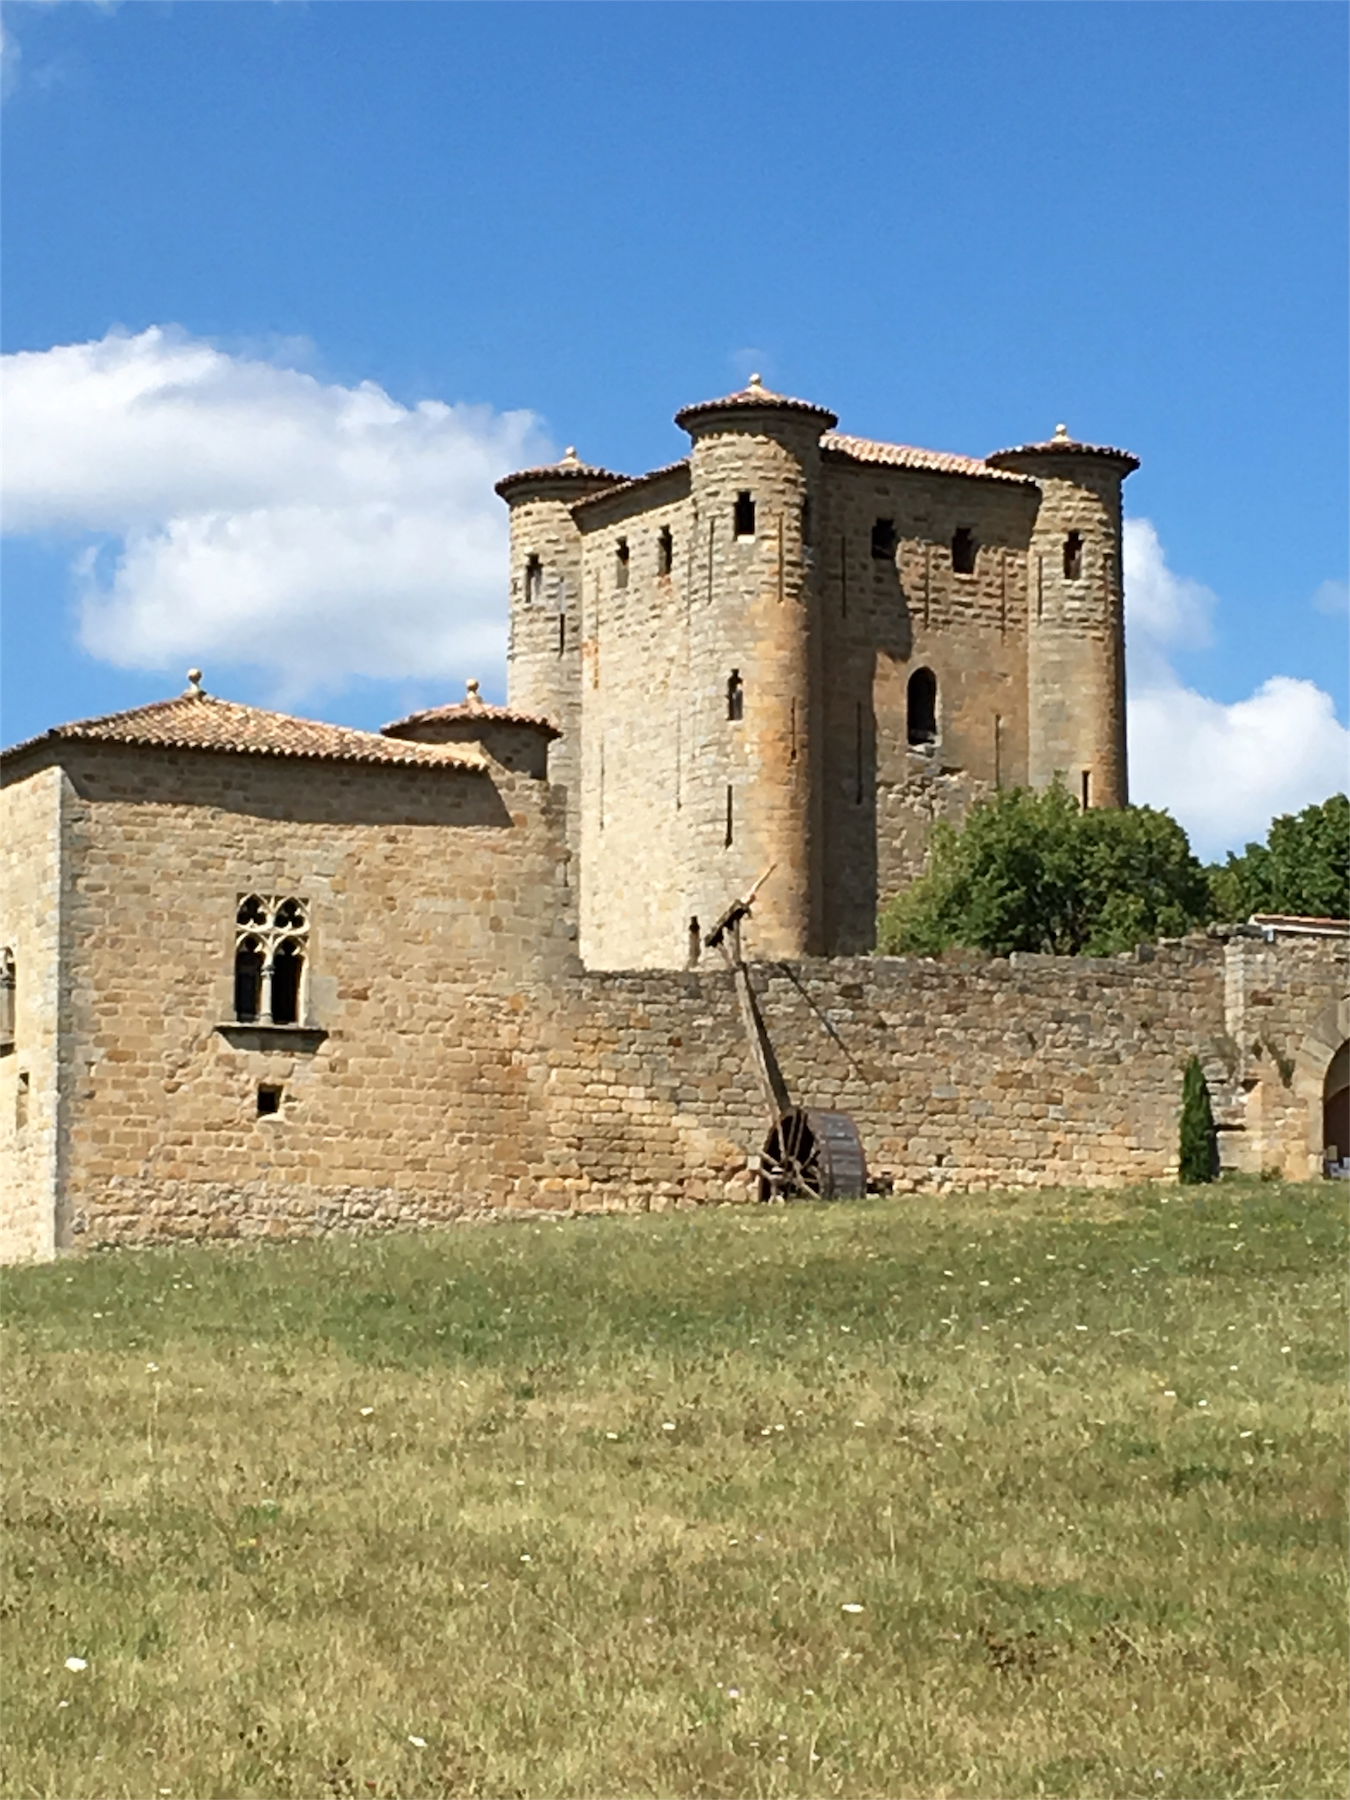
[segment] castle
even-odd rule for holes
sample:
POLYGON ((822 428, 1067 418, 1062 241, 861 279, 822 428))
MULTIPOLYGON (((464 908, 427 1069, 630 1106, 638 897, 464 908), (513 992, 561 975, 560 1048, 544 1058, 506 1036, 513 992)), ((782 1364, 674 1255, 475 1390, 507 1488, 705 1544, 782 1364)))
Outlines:
POLYGON ((960 819, 973 799, 1000 787, 1065 781, 1086 806, 1126 802, 1120 485, 1138 461, 1127 452, 1055 437, 978 459, 843 436, 826 408, 768 392, 753 375, 746 390, 677 413, 693 444, 687 459, 632 480, 575 459, 511 475, 497 487, 512 509, 510 702, 561 727, 550 776, 568 795, 568 840, 578 869, 580 953, 588 967, 680 966, 697 931, 771 864, 775 868, 754 920, 760 954, 780 958, 864 953, 874 946, 877 906, 921 870, 933 818, 960 819))
POLYGON ((1343 938, 1237 929, 1105 958, 870 958, 878 903, 921 869, 929 827, 1000 786, 1064 780, 1086 806, 1125 802, 1120 508, 1130 454, 1056 435, 981 460, 838 435, 833 413, 752 382, 741 392, 682 410, 691 455, 633 480, 567 457, 500 482, 512 518, 509 704, 469 697, 366 732, 249 707, 210 694, 195 670, 182 696, 49 731, 4 753, 0 860, 0 1255, 13 1260, 91 1244, 441 1222, 507 1208, 661 1207, 755 1196, 755 1161, 768 1129, 726 969, 701 953, 708 925, 769 870, 746 933, 754 980, 795 1095, 854 1117, 875 1176, 890 1190, 1136 1180, 1174 1170, 1180 1069, 1193 1052, 1204 1058, 1230 1168, 1314 1174, 1347 1089, 1343 938))

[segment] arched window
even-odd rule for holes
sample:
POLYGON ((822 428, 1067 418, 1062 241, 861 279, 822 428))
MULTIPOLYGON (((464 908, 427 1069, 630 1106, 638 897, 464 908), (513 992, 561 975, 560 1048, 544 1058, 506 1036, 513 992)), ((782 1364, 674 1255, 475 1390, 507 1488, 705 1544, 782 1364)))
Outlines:
POLYGON ((742 680, 738 670, 733 669, 728 678, 726 689, 727 713, 728 720, 737 721, 743 719, 744 703, 744 690, 742 680))
POLYGON ((629 583, 630 563, 630 547, 627 538, 622 538, 617 541, 615 556, 615 588, 626 589, 629 583))
POLYGON ((303 1007, 303 977, 309 926, 307 902, 294 896, 265 896, 254 894, 243 898, 237 906, 234 967, 234 1009, 237 1022, 273 1025, 295 1025, 301 1022, 303 1007))
POLYGON ((907 690, 907 737, 909 745, 917 747, 933 744, 937 738, 937 679, 931 668, 918 668, 910 677, 907 690))
POLYGON ((963 526, 956 529, 951 540, 951 559, 954 572, 965 574, 975 573, 976 566, 977 542, 973 531, 968 527, 963 526))

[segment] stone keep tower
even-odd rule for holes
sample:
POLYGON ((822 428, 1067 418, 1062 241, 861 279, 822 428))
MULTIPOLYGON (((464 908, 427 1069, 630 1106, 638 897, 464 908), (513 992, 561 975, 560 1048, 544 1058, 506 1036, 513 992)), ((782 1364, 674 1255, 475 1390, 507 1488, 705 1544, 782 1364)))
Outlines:
POLYGON ((677 413, 693 444, 686 459, 633 479, 577 460, 507 476, 498 488, 512 510, 510 706, 552 719, 563 735, 550 752, 550 779, 564 790, 583 960, 591 967, 679 966, 697 957, 697 933, 772 865, 753 919, 750 953, 775 960, 869 950, 878 906, 921 868, 933 819, 960 819, 973 801, 1000 786, 1064 781, 1086 805, 1121 805, 1125 799, 1119 489, 1135 458, 1058 435, 983 459, 843 436, 827 408, 767 391, 755 376, 744 390, 677 413))

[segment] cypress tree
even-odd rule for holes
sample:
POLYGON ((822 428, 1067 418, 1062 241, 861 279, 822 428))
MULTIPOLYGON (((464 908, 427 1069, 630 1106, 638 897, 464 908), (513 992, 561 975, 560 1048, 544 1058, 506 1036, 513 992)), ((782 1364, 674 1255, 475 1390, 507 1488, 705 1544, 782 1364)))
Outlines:
POLYGON ((1216 1134, 1209 1093, 1200 1060, 1193 1054, 1186 1067, 1183 1081, 1178 1176, 1183 1184, 1209 1183, 1217 1176, 1219 1164, 1216 1134))

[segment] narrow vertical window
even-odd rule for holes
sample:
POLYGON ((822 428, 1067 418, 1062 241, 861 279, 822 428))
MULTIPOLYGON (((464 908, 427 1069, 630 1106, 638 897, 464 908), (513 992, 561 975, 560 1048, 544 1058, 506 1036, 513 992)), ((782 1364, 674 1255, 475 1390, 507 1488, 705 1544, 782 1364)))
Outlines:
POLYGON ((951 540, 951 560, 954 573, 970 574, 975 572, 976 564, 977 543, 973 532, 970 528, 963 526, 956 529, 951 540))
POLYGON ((724 846, 729 847, 733 844, 734 830, 734 799, 732 786, 728 784, 725 790, 725 807, 724 846))
POLYGON ((662 527, 658 537, 658 575, 667 576, 673 571, 673 536, 669 527, 662 527))
POLYGON ((937 738, 937 681, 932 669, 920 668, 911 675, 907 689, 907 739, 910 747, 922 747, 935 743, 937 738))
POLYGON ((701 953, 701 931, 699 919, 696 915, 690 917, 688 925, 686 966, 692 969, 699 962, 701 953))
POLYGON ((734 508, 734 535, 738 538, 754 537, 756 530, 756 506, 753 494, 749 491, 740 491, 737 496, 734 508))
POLYGON ((888 561, 894 559, 897 546, 897 539, 894 521, 889 518, 878 518, 873 525, 871 535, 871 555, 874 560, 888 561))
POLYGON ((542 595, 542 582, 543 572, 540 558, 532 553, 526 561, 524 576, 524 596, 526 604, 537 604, 542 595))
POLYGON ((1088 810, 1091 803, 1091 771, 1086 769, 1081 772, 1081 805, 1083 810, 1088 810))
POLYGON ((804 550, 809 550, 813 545, 813 514, 810 496, 805 496, 801 502, 800 515, 800 528, 801 542, 804 550))
POLYGON ((1081 533, 1074 531, 1066 535, 1063 548, 1063 573, 1067 579, 1079 579, 1083 571, 1083 538, 1081 533))
POLYGON ((560 611, 557 616, 557 654, 561 656, 566 652, 567 643, 566 614, 560 611))
POLYGON ((615 557, 615 587, 621 589, 628 587, 630 564, 630 548, 627 538, 620 538, 616 546, 615 557))
POLYGON ((261 942, 255 937, 247 936, 239 940, 236 946, 234 972, 234 1011, 236 1020, 247 1023, 257 1022, 260 1012, 264 954, 261 942))
POLYGON ((738 670, 733 669, 728 678, 726 688, 727 716, 729 720, 738 721, 743 718, 744 698, 743 684, 738 670))
POLYGON ((277 947, 274 954, 271 998, 273 1023, 279 1025, 292 1025, 299 1022, 301 976, 303 967, 303 951, 297 939, 285 939, 277 947))
POLYGON ((15 1045, 16 1017, 16 962, 12 948, 4 947, 0 952, 0 1055, 11 1053, 15 1045))
POLYGON ((862 804, 864 797, 864 725, 863 706, 861 702, 856 702, 855 710, 855 804, 862 804))

